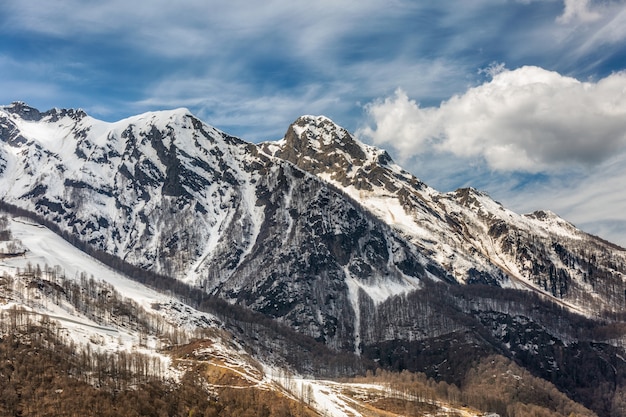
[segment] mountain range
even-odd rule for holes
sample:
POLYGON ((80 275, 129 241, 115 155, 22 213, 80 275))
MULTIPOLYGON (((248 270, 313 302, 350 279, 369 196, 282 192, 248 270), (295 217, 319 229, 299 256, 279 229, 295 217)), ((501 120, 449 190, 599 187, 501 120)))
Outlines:
MULTIPOLYGON (((574 401, 601 415, 620 415, 626 388, 623 311, 626 304, 626 250, 587 233, 547 210, 521 215, 510 211, 484 193, 471 188, 440 193, 397 165, 385 151, 366 145, 325 116, 302 116, 288 127, 282 140, 253 144, 231 136, 202 122, 185 109, 148 113, 111 123, 96 120, 80 110, 54 109, 43 112, 19 102, 0 108, 0 193, 3 210, 49 227, 74 245, 120 273, 176 297, 187 306, 200 307, 208 299, 225 310, 286 326, 280 338, 286 344, 298 334, 344 357, 332 370, 311 360, 300 364, 275 345, 276 355, 302 373, 346 376, 372 366, 388 370, 421 372, 438 381, 461 386, 482 360, 496 354, 551 384, 574 401)), ((222 326, 238 326, 265 361, 276 360, 267 348, 272 336, 263 337, 224 315, 222 326)))

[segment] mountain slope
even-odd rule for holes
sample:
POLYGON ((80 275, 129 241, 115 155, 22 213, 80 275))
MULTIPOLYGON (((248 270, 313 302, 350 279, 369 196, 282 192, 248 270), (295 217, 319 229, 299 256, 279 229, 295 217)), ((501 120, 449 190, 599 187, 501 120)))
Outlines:
MULTIPOLYGON (((498 410, 493 406, 507 397, 508 407, 518 410, 534 409, 549 417, 568 410, 587 417, 595 414, 568 399, 547 382, 540 381, 502 358, 492 358, 470 375, 471 381, 464 389, 428 380, 424 374, 385 373, 342 383, 293 375, 290 367, 274 358, 271 365, 255 358, 253 345, 254 332, 240 333, 237 326, 221 322, 215 315, 197 310, 175 298, 150 289, 107 267, 73 247, 46 228, 27 219, 3 216, 0 220, 0 373, 3 379, 0 411, 5 414, 68 414, 96 412, 102 415, 156 415, 164 410, 174 415, 237 415, 254 409, 254 415, 286 415, 385 416, 427 412, 468 417, 484 415, 480 410, 498 410), (494 395, 481 387, 487 378, 482 373, 496 374, 501 392, 494 395), (518 394, 533 391, 536 400, 518 394), (479 408, 467 407, 468 402, 479 408)), ((301 348, 295 348, 301 360, 310 360, 301 348)))
MULTIPOLYGON (((3 398, 0 402, 0 411, 8 415, 30 413, 62 415, 96 410, 99 415, 155 415, 167 408, 172 415, 239 415, 253 404, 257 412, 283 414, 292 410, 292 415, 318 415, 314 409, 324 412, 330 406, 311 402, 305 403, 298 392, 294 396, 279 376, 292 375, 293 369, 281 356, 278 348, 271 362, 264 363, 252 355, 255 350, 248 335, 237 334, 236 326, 223 322, 213 314, 198 310, 170 295, 163 294, 134 281, 83 253, 46 228, 27 219, 4 216, 0 217, 0 354, 3 398)), ((321 402, 325 400, 340 409, 342 402, 319 393, 316 398, 321 402)), ((299 377, 301 385, 318 384, 313 380, 299 377)), ((300 349, 301 360, 308 355, 300 349)), ((291 345, 282 348, 299 350, 291 345)))
POLYGON ((141 115, 110 124, 95 120, 80 111, 52 110, 43 114, 19 102, 0 111, 1 140, 0 193, 3 203, 33 212, 89 245, 143 269, 173 277, 221 297, 285 321, 298 330, 338 348, 355 349, 358 329, 359 290, 378 299, 418 288, 425 277, 447 278, 445 273, 383 223, 326 183, 282 160, 259 153, 256 147, 203 124, 184 109, 141 115))
POLYGON ((626 273, 626 251, 579 230, 554 214, 542 211, 521 216, 508 210, 485 194, 472 189, 462 189, 449 193, 440 193, 424 184, 395 164, 385 152, 362 143, 326 117, 303 116, 291 125, 282 141, 260 144, 267 154, 282 158, 342 189, 379 218, 389 224, 423 252, 436 260, 460 283, 481 283, 536 291, 576 311, 590 315, 621 311, 626 304, 624 277, 626 273))
POLYGON ((542 211, 522 216, 508 210, 485 194, 470 188, 448 193, 437 192, 397 166, 385 152, 363 144, 325 117, 304 116, 290 126, 283 140, 260 144, 260 148, 269 155, 283 158, 341 189, 374 215, 388 224, 422 253, 434 260, 462 286, 440 285, 425 280, 423 287, 405 296, 393 296, 377 304, 363 300, 360 307, 361 350, 364 355, 391 369, 409 369, 422 371, 435 378, 459 383, 470 369, 492 353, 504 354, 535 374, 556 383, 559 388, 602 415, 619 415, 620 391, 626 382, 622 351, 625 338, 622 313, 625 303, 626 253, 623 249, 581 231, 552 213, 542 211), (607 363, 615 372, 606 372, 607 363))

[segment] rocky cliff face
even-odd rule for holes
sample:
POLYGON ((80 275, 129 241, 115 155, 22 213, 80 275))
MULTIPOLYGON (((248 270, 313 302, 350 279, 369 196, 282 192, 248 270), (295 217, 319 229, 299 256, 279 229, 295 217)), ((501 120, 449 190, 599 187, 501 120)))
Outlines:
POLYGON ((626 253, 623 249, 583 232, 554 214, 542 211, 526 215, 519 215, 508 210, 485 194, 470 188, 448 193, 441 193, 429 187, 394 163, 384 151, 365 145, 325 117, 304 116, 295 122, 280 141, 261 144, 261 149, 268 154, 282 158, 338 187, 377 217, 389 225, 423 253, 435 260, 461 284, 479 283, 535 291, 576 311, 592 314, 621 311, 626 304, 624 278, 626 271, 626 253))

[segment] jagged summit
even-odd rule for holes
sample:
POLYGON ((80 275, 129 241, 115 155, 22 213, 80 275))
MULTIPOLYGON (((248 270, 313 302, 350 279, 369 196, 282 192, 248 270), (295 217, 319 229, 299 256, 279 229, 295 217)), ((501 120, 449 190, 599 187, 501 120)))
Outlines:
POLYGON ((313 149, 320 153, 331 153, 339 149, 344 151, 349 155, 358 160, 362 160, 366 156, 361 144, 356 142, 346 130, 325 116, 302 116, 291 125, 285 138, 288 146, 302 152, 306 149, 313 149))
POLYGON ((200 121, 187 107, 178 107, 180 108, 150 111, 128 117, 112 124, 142 123, 145 123, 148 119, 157 122, 171 123, 173 121, 181 121, 187 119, 193 119, 200 121))
POLYGON ((42 116, 40 112, 36 109, 28 105, 24 102, 20 101, 14 101, 10 105, 2 107, 2 110, 19 116, 25 120, 40 120, 42 116))
POLYGON ((345 165, 352 163, 360 166, 365 162, 367 155, 363 145, 354 140, 348 132, 325 116, 302 116, 289 126, 284 138, 280 141, 273 144, 266 144, 268 150, 276 156, 293 162, 298 166, 302 165, 309 168, 326 170, 331 169, 336 165, 350 168, 345 165))
MULTIPOLYGON (((21 101, 16 101, 8 105, 0 106, 0 111, 14 116, 24 121, 35 121, 56 122, 65 117, 69 117, 76 121, 89 116, 83 109, 77 108, 59 108, 55 107, 44 112, 21 101)), ((189 109, 185 107, 181 107, 168 110, 159 110, 146 112, 138 115, 133 115, 115 122, 110 123, 92 118, 91 119, 96 122, 113 125, 146 120, 166 120, 170 121, 179 118, 192 118, 197 119, 189 109)))
POLYGON ((264 152, 291 162, 302 169, 343 187, 352 186, 359 190, 366 191, 373 191, 377 187, 387 187, 387 192, 394 192, 398 190, 393 185, 390 176, 397 176, 410 179, 417 185, 419 181, 407 172, 396 165, 386 151, 362 143, 345 129, 324 116, 302 116, 290 125, 283 139, 275 142, 266 142, 259 145, 264 152))
POLYGON ((1 106, 0 110, 18 117, 25 121, 39 121, 43 119, 50 121, 56 121, 61 118, 68 116, 76 120, 80 120, 88 115, 81 109, 64 109, 54 108, 42 113, 37 109, 28 105, 24 102, 16 101, 7 106, 1 106))

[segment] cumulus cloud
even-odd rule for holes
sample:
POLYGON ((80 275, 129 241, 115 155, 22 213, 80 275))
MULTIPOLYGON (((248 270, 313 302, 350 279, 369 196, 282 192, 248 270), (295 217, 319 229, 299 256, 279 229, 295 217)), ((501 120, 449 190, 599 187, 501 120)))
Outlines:
POLYGON ((422 107, 399 88, 392 97, 366 104, 366 111, 374 125, 361 128, 357 133, 379 145, 390 145, 406 157, 434 151, 449 152, 456 156, 469 158, 482 157, 492 169, 503 171, 553 172, 572 165, 594 165, 602 162, 615 153, 626 148, 626 72, 615 73, 597 82, 584 82, 536 67, 528 66, 513 70, 498 69, 491 80, 441 103, 439 107, 422 107))

